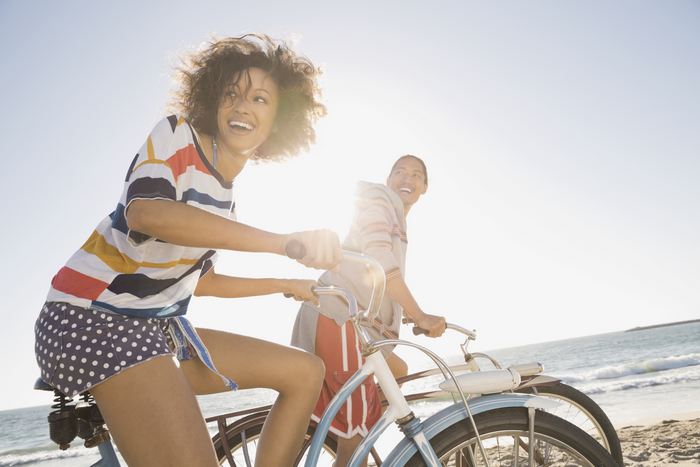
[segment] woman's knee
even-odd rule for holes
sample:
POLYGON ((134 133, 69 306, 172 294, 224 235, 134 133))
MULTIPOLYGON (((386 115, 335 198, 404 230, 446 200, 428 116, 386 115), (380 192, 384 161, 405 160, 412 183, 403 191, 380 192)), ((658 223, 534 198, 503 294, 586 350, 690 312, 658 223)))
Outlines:
MULTIPOLYGON (((299 351, 295 358, 289 361, 289 365, 294 369, 294 378, 285 382, 288 390, 303 392, 313 392, 317 396, 323 381, 325 374, 325 365, 322 359, 315 355, 304 351, 299 351)), ((280 392, 285 392, 283 388, 280 392)))
POLYGON ((309 353, 305 354, 306 360, 305 369, 309 377, 313 382, 314 385, 320 386, 325 376, 325 364, 323 360, 316 355, 309 353))

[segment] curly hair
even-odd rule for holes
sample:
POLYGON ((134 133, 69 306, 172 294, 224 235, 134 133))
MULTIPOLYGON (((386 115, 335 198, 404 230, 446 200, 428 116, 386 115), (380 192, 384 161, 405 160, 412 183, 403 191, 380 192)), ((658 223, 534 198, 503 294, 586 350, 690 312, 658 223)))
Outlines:
POLYGON ((317 81, 320 71, 310 60, 293 52, 283 41, 277 41, 264 34, 248 34, 243 36, 214 39, 204 49, 184 58, 182 66, 176 69, 176 77, 179 87, 175 92, 171 106, 175 112, 181 114, 198 130, 210 135, 218 134, 217 115, 219 103, 227 89, 244 70, 253 67, 265 70, 276 83, 279 89, 279 100, 274 130, 252 158, 260 160, 279 160, 295 155, 301 150, 307 150, 315 140, 314 121, 326 113, 326 107, 319 102, 320 90, 317 81))

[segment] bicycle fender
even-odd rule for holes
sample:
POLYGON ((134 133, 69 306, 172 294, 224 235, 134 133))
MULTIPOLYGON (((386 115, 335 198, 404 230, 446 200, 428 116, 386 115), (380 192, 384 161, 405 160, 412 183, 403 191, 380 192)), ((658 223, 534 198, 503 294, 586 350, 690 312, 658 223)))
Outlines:
POLYGON ((560 379, 546 375, 540 375, 528 380, 521 383, 516 390, 525 388, 538 386, 557 383, 560 382, 560 379))
MULTIPOLYGON (((509 407, 530 407, 540 409, 551 409, 556 407, 559 403, 546 398, 524 394, 498 394, 479 397, 468 401, 471 414, 475 415, 497 409, 509 407)), ((462 403, 458 402, 451 405, 434 414, 423 421, 423 431, 429 440, 446 428, 460 421, 468 418, 468 414, 462 403)), ((404 438, 388 455, 382 465, 384 467, 396 467, 403 466, 417 451, 414 442, 410 439, 404 438)))

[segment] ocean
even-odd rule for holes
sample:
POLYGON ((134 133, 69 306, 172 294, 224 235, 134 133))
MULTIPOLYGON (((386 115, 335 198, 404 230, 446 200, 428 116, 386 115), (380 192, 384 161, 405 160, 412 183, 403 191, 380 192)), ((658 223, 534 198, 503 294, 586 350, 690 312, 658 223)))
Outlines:
MULTIPOLYGON (((490 351, 503 365, 533 361, 542 362, 545 366, 545 373, 554 376, 586 393, 604 409, 616 427, 657 422, 695 412, 700 418, 700 322, 689 323, 629 332, 617 332, 490 351)), ((83 448, 78 441, 68 451, 61 451, 49 440, 47 419, 49 405, 0 412, 0 466, 30 465, 43 467, 89 465, 97 459, 94 451, 83 448)), ((199 398, 203 413, 208 416, 269 403, 274 399, 274 392, 265 390, 248 390, 199 398)), ((442 402, 421 403, 416 412, 420 417, 430 413, 442 402)), ((481 351, 477 341, 469 350, 481 351)), ((405 390, 427 389, 414 386, 405 390)))

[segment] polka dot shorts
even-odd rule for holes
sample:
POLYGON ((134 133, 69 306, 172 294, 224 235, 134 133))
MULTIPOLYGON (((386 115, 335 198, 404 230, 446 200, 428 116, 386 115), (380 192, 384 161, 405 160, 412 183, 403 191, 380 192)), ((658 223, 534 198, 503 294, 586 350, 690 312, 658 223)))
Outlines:
POLYGON ((164 320, 127 317, 79 307, 62 302, 46 302, 35 324, 35 353, 41 372, 41 378, 67 395, 73 397, 125 369, 161 355, 173 355, 159 322, 164 320))

